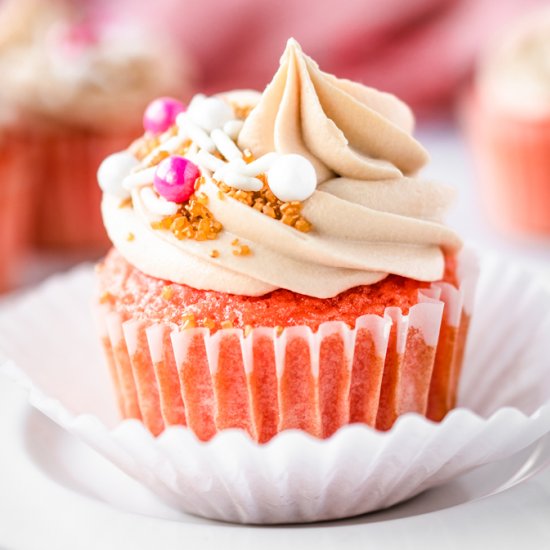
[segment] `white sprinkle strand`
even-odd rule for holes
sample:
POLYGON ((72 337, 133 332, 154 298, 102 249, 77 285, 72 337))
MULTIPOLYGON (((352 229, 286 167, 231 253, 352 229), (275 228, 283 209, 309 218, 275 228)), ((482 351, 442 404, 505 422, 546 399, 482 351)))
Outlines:
POLYGON ((180 130, 180 134, 194 141, 199 147, 208 151, 209 152, 214 152, 216 148, 215 144, 205 131, 193 122, 186 113, 181 113, 176 117, 176 122, 180 130))
POLYGON ((247 191, 258 191, 262 189, 263 185, 262 181, 258 179, 236 173, 225 167, 216 171, 213 176, 216 180, 220 181, 231 187, 247 191))
POLYGON ((218 158, 204 150, 200 150, 195 156, 196 163, 201 167, 205 167, 212 171, 223 169, 225 165, 224 161, 218 158))
POLYGON ((260 157, 249 164, 245 164, 242 174, 254 177, 269 170, 273 164, 280 156, 279 154, 272 152, 273 153, 268 153, 260 157))
POLYGON ((226 159, 230 161, 236 159, 241 159, 242 155, 241 151, 228 135, 223 131, 219 129, 215 129, 211 132, 210 136, 216 146, 218 150, 226 159))
POLYGON ((152 213, 161 216, 168 216, 176 214, 178 210, 178 206, 175 202, 170 202, 161 197, 150 187, 145 187, 140 190, 140 195, 143 202, 147 209, 152 213))
POLYGON ((244 121, 236 119, 226 122, 223 127, 223 130, 231 139, 236 140, 243 126, 244 121))
POLYGON ((136 172, 132 173, 126 177, 122 180, 122 185, 125 189, 130 190, 134 188, 139 187, 150 184, 153 182, 157 166, 155 166, 136 172))

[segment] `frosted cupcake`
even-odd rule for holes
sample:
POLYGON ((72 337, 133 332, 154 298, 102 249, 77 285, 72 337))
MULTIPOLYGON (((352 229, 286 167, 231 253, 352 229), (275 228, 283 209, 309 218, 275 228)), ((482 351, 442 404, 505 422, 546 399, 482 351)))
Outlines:
POLYGON ((461 239, 441 222, 453 194, 450 189, 414 176, 428 158, 424 148, 411 136, 414 120, 409 108, 393 96, 322 72, 293 39, 289 41, 275 76, 264 92, 232 92, 213 97, 195 96, 187 108, 175 100, 161 99, 148 107, 144 121, 149 131, 126 150, 106 158, 97 175, 103 191, 102 215, 114 248, 98 267, 99 294, 97 312, 102 340, 124 418, 140 418, 154 435, 171 425, 186 425, 205 441, 226 427, 244 429, 258 442, 266 442, 283 429, 301 429, 324 439, 349 422, 361 422, 386 431, 402 413, 415 412, 439 421, 454 404, 470 314, 472 282, 471 266, 460 257, 461 239))
POLYGON ((487 51, 480 64, 473 91, 467 105, 467 128, 479 174, 479 182, 488 214, 498 226, 511 231, 550 234, 550 103, 550 10, 546 9, 523 20, 508 32, 487 51))
POLYGON ((187 81, 178 55, 166 55, 167 50, 162 41, 139 29, 119 26, 118 22, 91 21, 69 1, 60 0, 45 3, 35 0, 18 0, 6 3, 0 12, 0 69, 2 73, 1 108, 10 112, 10 120, 3 124, 3 132, 12 137, 11 142, 21 144, 10 153, 22 157, 16 177, 18 181, 35 187, 35 238, 39 245, 63 247, 104 247, 108 242, 98 213, 101 196, 97 189, 95 174, 102 159, 110 152, 124 147, 140 129, 139 116, 151 98, 164 94, 185 93, 187 81), (39 155, 38 159, 30 158, 30 154, 39 155))

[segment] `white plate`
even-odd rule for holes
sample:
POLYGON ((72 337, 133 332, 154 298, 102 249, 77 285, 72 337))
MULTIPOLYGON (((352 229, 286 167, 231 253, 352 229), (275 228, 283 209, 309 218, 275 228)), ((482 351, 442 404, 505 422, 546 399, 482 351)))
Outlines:
POLYGON ((500 548, 542 549, 550 547, 550 471, 533 480, 491 498, 482 498, 510 481, 529 462, 533 449, 503 462, 484 467, 389 510, 348 520, 301 526, 255 527, 225 524, 176 513, 93 451, 69 435, 40 413, 28 405, 25 393, 10 381, 0 376, 0 433, 2 437, 2 451, 0 455, 0 548, 95 550, 131 548, 135 550, 158 548, 165 550, 187 548, 195 550, 225 547, 245 550, 260 547, 264 550, 287 547, 324 549, 338 546, 348 549, 383 546, 386 550, 411 548, 480 549, 500 548))

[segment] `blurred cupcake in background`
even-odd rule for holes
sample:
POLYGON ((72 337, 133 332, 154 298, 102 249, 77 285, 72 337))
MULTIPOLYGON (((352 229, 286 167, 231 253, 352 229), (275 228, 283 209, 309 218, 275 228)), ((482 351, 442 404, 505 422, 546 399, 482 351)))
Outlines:
POLYGON ((2 76, 1 105, 10 115, 3 128, 5 137, 0 155, 10 159, 2 165, 7 170, 1 179, 17 182, 18 191, 33 187, 34 211, 32 217, 35 242, 39 246, 82 249, 100 249, 108 242, 99 215, 100 196, 95 179, 98 166, 107 153, 123 148, 139 129, 136 122, 150 100, 161 95, 188 96, 190 76, 189 64, 176 48, 171 48, 164 36, 155 35, 127 20, 114 19, 105 14, 94 13, 68 0, 41 1, 37 0, 11 0, 3 3, 0 13, 0 69, 2 76))
MULTIPOLYGON (((17 279, 22 259, 29 248, 33 193, 29 181, 21 181, 19 176, 25 168, 25 160, 17 153, 26 146, 23 136, 18 137, 11 135, 8 130, 0 135, 0 172, 2 176, 0 183, 0 293, 6 291, 16 284, 17 279)), ((34 162, 35 157, 30 147, 27 154, 28 162, 34 162)))
POLYGON ((478 171, 480 185, 489 218, 500 228, 512 232, 550 234, 550 8, 530 14, 498 39, 481 59, 473 88, 466 102, 466 125, 478 171))

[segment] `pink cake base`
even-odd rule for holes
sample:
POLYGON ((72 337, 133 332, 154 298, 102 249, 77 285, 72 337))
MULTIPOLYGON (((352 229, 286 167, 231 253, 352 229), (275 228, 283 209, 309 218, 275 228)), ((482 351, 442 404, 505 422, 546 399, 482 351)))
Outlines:
MULTIPOLYGON (((405 315, 399 307, 388 307, 381 315, 369 313, 356 318, 353 327, 341 321, 324 322, 315 330, 303 325, 285 327, 282 332, 276 328, 257 326, 248 331, 239 328, 223 329, 212 332, 206 328, 183 329, 172 323, 127 316, 109 300, 98 300, 97 315, 101 340, 114 383, 122 417, 141 419, 154 436, 160 434, 167 425, 186 425, 202 440, 208 440, 221 430, 235 428, 245 430, 256 442, 265 443, 282 430, 299 429, 321 438, 330 437, 339 427, 352 422, 360 422, 387 431, 399 416, 407 412, 415 412, 438 421, 454 406, 469 322, 469 315, 475 270, 459 267, 459 289, 444 281, 417 292, 417 299, 405 315)), ((100 279, 109 276, 104 266, 99 272, 100 279)))

